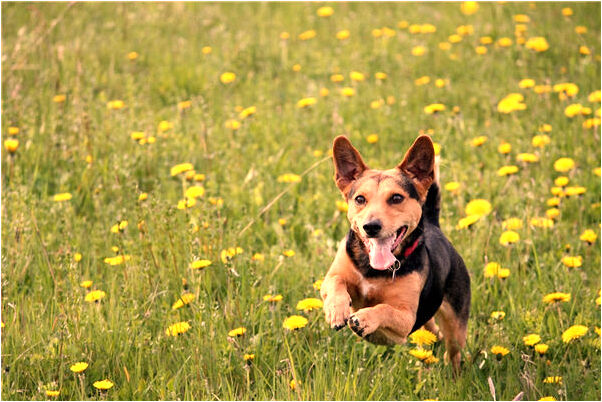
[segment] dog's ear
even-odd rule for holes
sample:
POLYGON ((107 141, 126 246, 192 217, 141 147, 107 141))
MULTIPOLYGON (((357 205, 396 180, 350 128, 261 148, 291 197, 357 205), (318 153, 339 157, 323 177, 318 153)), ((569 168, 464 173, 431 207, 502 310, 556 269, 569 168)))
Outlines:
POLYGON ((339 136, 334 140, 333 147, 333 158, 335 170, 335 181, 337 186, 346 198, 349 192, 350 185, 368 168, 363 161, 359 153, 345 136, 339 136))
POLYGON ((424 135, 417 138, 406 154, 403 160, 398 166, 402 173, 411 179, 418 192, 421 199, 424 199, 434 179, 435 156, 433 144, 429 136, 424 135))

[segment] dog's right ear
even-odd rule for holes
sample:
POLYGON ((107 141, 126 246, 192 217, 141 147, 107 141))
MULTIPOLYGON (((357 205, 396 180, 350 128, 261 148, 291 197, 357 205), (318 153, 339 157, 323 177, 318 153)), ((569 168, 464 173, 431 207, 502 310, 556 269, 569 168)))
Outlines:
POLYGON ((335 181, 337 186, 346 198, 349 192, 351 184, 368 168, 363 161, 359 153, 345 136, 339 136, 334 140, 333 147, 333 158, 335 170, 335 181))

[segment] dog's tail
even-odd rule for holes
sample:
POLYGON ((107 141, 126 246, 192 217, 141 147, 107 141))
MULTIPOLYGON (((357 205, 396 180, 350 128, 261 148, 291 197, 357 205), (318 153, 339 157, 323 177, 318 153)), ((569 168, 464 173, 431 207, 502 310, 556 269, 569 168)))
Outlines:
POLYGON ((435 158, 434 179, 428 191, 427 195, 426 200, 423 206, 423 215, 426 221, 438 227, 439 227, 439 220, 441 196, 439 177, 440 156, 438 154, 435 158))

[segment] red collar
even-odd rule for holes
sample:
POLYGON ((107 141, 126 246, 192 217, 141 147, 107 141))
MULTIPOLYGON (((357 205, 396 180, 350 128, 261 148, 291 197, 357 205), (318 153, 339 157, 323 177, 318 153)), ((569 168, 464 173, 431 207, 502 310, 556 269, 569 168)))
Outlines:
POLYGON ((416 249, 421 238, 421 236, 419 236, 410 247, 406 248, 403 252, 404 258, 408 258, 415 250, 416 249))

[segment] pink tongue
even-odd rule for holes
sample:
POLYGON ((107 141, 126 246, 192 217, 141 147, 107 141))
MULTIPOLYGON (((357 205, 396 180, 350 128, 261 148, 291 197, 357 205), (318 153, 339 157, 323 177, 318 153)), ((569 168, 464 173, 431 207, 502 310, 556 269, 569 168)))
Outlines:
POLYGON ((395 236, 394 235, 389 238, 382 240, 369 238, 368 240, 370 265, 375 269, 380 270, 384 270, 388 268, 395 263, 396 259, 392 253, 391 248, 395 240, 395 236))

